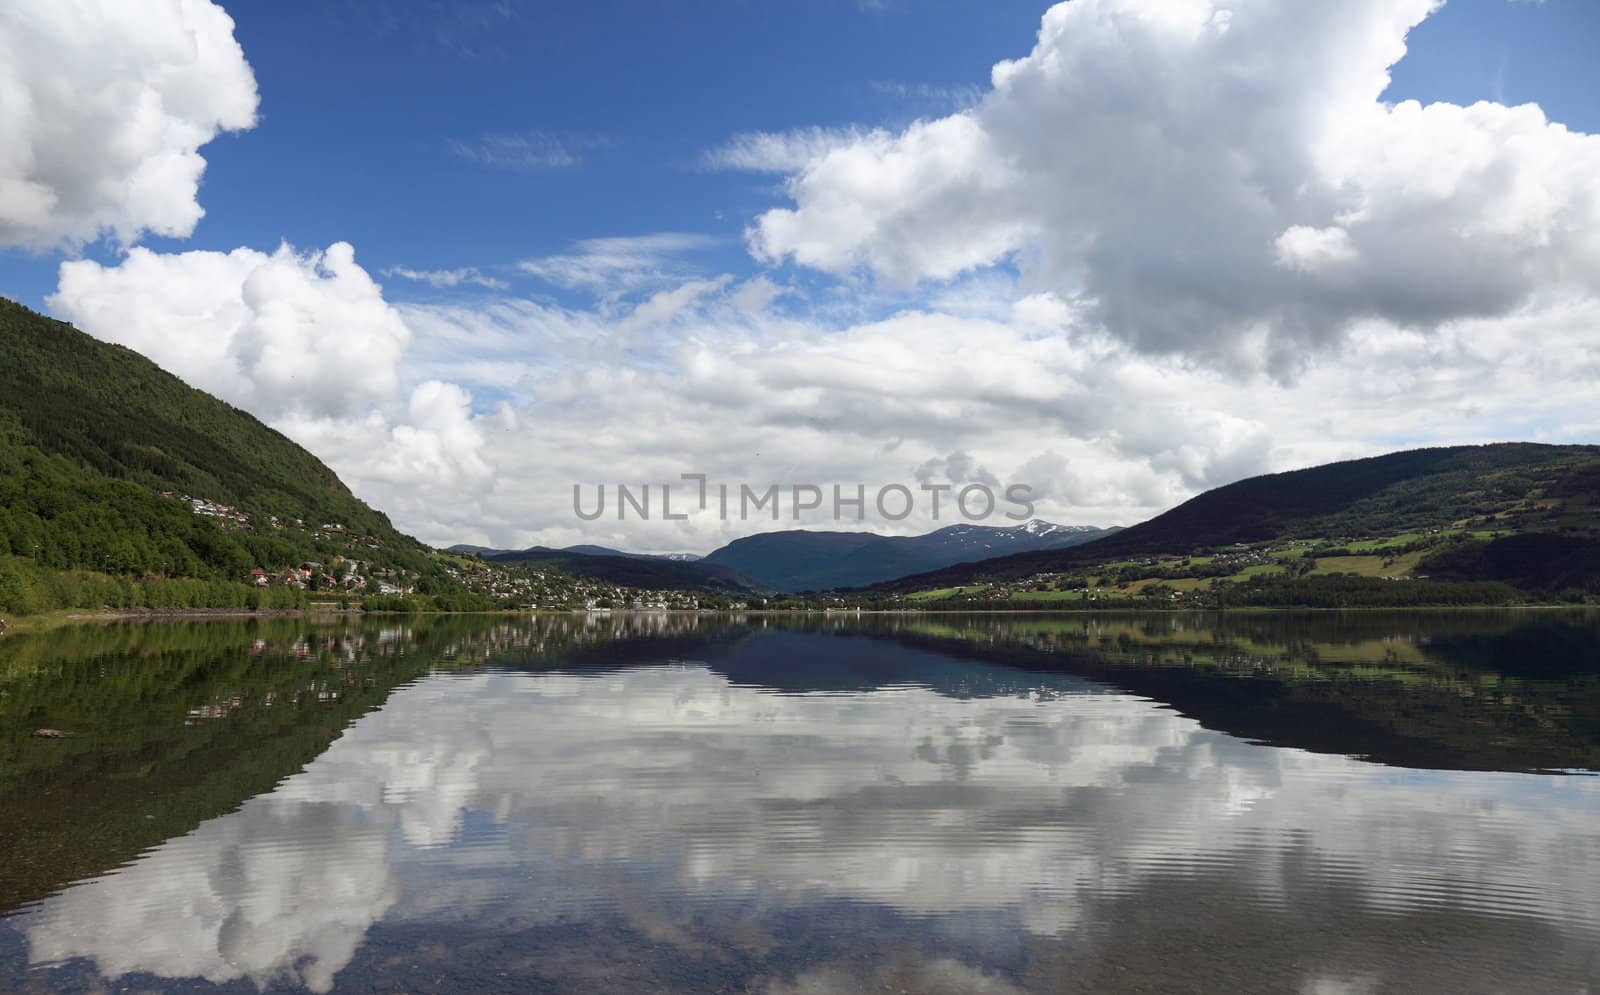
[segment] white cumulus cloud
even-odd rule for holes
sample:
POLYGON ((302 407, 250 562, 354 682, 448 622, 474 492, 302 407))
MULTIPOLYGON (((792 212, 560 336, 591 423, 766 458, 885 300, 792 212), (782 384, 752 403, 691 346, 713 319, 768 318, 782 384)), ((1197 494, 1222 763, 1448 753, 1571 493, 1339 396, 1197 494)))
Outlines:
POLYGON ((210 0, 11 0, 0 7, 0 245, 44 249, 93 241, 103 235, 129 245, 146 233, 187 237, 203 214, 196 193, 206 163, 198 151, 221 132, 248 129, 255 124, 258 98, 254 76, 233 33, 233 21, 210 0))
POLYGON ((94 336, 134 348, 190 383, 270 419, 290 412, 329 416, 348 415, 395 394, 399 386, 397 365, 412 337, 409 329, 356 259, 349 243, 336 243, 323 252, 299 254, 286 244, 270 254, 243 247, 228 253, 205 251, 165 254, 136 247, 115 267, 84 259, 61 263, 59 289, 48 301, 54 311, 94 336))
POLYGON ((756 255, 843 274, 865 269, 889 281, 939 280, 1010 259, 1035 286, 1087 303, 1107 330, 1140 348, 1296 370, 1308 349, 1339 340, 1363 319, 1432 328, 1452 320, 1510 315, 1546 291, 1600 292, 1600 137, 1571 132, 1532 106, 1387 103, 1381 99, 1411 30, 1439 6, 1439 0, 1075 0, 1049 9, 1032 52, 994 67, 991 91, 971 110, 820 149, 790 174, 791 205, 761 214, 748 234, 756 255))
POLYGON ((470 393, 457 384, 415 375, 406 364, 414 334, 400 311, 389 304, 347 243, 336 243, 322 252, 299 253, 286 244, 270 254, 247 248, 166 254, 135 247, 114 267, 83 259, 61 263, 58 291, 48 299, 53 312, 94 336, 135 349, 191 384, 254 413, 322 458, 361 496, 394 516, 403 527, 436 539, 448 534, 431 529, 441 503, 460 514, 470 514, 470 497, 495 475, 470 393))

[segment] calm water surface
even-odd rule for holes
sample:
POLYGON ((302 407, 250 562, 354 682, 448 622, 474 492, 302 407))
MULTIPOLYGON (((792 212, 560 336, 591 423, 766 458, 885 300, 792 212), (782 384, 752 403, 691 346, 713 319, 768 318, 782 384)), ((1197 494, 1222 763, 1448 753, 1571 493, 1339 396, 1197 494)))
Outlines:
POLYGON ((1055 991, 1586 992, 1600 989, 1600 779, 1600 617, 1583 613, 1361 614, 1342 615, 900 616, 861 619, 671 616, 119 625, 4 638, 0 656, 0 991, 402 991, 1051 992, 1055 991))

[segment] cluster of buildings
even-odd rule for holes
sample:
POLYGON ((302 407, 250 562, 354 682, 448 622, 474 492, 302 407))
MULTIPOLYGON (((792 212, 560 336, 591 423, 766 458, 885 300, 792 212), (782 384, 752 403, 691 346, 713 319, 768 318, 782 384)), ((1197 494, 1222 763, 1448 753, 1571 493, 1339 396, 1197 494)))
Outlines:
MULTIPOLYGON (((347 548, 352 548, 358 545, 375 549, 380 545, 378 537, 372 534, 358 535, 343 524, 336 523, 323 523, 311 532, 313 538, 323 540, 333 540, 345 543, 347 548)), ((302 520, 296 519, 297 527, 305 528, 302 520)))
POLYGON ((535 587, 522 605, 530 609, 557 610, 581 610, 589 612, 605 612, 613 610, 651 611, 697 611, 701 606, 701 596, 688 591, 634 589, 588 578, 575 578, 557 574, 537 573, 533 575, 535 587))
POLYGON ((170 491, 162 491, 160 496, 184 502, 189 505, 193 513, 218 520, 220 526, 242 529, 251 529, 249 514, 236 508, 203 498, 175 494, 170 491))
MULTIPOLYGON (((366 587, 367 581, 362 572, 363 564, 358 560, 336 557, 330 572, 320 563, 307 561, 285 571, 271 571, 259 568, 251 570, 251 583, 258 587, 288 586, 303 589, 359 591, 366 587)), ((397 588, 383 593, 404 593, 397 588)))
POLYGON ((696 611, 700 606, 699 597, 691 593, 679 591, 651 591, 637 593, 625 602, 628 608, 635 611, 696 611))
MULTIPOLYGON (((236 508, 208 499, 161 490, 160 496, 185 502, 195 514, 216 519, 221 526, 242 529, 252 529, 250 514, 236 508)), ((275 515, 267 515, 267 524, 273 529, 282 529, 290 525, 299 529, 310 531, 313 537, 319 539, 337 539, 374 548, 380 544, 375 534, 357 535, 340 522, 327 522, 309 530, 303 518, 284 520, 275 515)))
MULTIPOLYGON (((303 589, 357 591, 365 589, 368 581, 361 561, 337 556, 328 570, 321 563, 305 562, 291 569, 277 571, 258 568, 251 571, 250 581, 254 586, 263 588, 285 586, 303 589)), ((215 500, 162 490, 160 496, 186 503, 194 514, 214 519, 223 528, 252 529, 250 514, 215 500)), ((381 544, 375 535, 357 535, 340 522, 327 522, 310 531, 314 538, 344 540, 350 550, 359 545, 375 549, 381 544)), ((408 594, 413 592, 402 571, 387 571, 388 579, 379 579, 378 590, 384 594, 408 594)), ((267 525, 275 530, 291 526, 307 531, 306 521, 300 518, 281 519, 276 515, 266 515, 267 525)))
POLYGON ((513 602, 524 608, 538 610, 604 612, 615 610, 648 611, 696 611, 708 605, 705 595, 689 591, 636 589, 592 578, 573 577, 562 573, 470 559, 446 563, 445 572, 466 590, 490 596, 501 602, 513 602))
POLYGON ((474 560, 460 561, 446 560, 443 565, 445 573, 467 590, 476 594, 484 594, 499 600, 514 600, 525 602, 536 595, 544 583, 545 574, 474 560))

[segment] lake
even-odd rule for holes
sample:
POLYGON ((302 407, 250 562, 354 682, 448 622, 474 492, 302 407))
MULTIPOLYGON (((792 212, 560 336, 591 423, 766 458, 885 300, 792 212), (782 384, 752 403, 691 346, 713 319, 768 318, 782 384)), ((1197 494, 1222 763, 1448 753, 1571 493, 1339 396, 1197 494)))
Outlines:
POLYGON ((4 992, 654 991, 802 993, 1139 991, 1406 992, 1582 992, 1600 988, 1600 712, 1600 615, 1499 611, 1467 613, 775 616, 650 615, 175 622, 76 627, 0 638, 0 984, 4 992))

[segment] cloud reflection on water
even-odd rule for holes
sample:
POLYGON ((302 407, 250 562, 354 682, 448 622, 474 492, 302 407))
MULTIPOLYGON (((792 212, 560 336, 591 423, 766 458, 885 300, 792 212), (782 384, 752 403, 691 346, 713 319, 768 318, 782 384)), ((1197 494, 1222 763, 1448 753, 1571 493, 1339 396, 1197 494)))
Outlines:
MULTIPOLYGON (((874 904, 950 931, 991 929, 998 915, 1039 940, 1086 936, 1102 919, 1101 908, 1173 878, 1224 878, 1254 906, 1293 915, 1310 853, 1320 877, 1339 882, 1372 917, 1444 909, 1541 920, 1592 939, 1600 902, 1600 784, 1589 778, 1403 771, 1337 757, 1247 744, 1144 699, 1112 693, 1016 694, 965 699, 910 685, 852 694, 773 694, 688 663, 586 675, 487 671, 437 678, 400 690, 278 789, 155 849, 121 871, 71 887, 22 917, 33 963, 91 958, 101 973, 290 982, 325 993, 377 922, 465 924, 476 930, 617 915, 665 942, 690 942, 675 917, 692 905, 749 900, 765 915, 843 900, 874 904)), ((785 991, 823 990, 838 971, 816 964, 785 991)), ((1044 691, 1082 689, 1081 681, 1016 676, 1044 691)), ((982 984, 1004 992, 1009 982, 979 974, 982 984)), ((761 638, 738 651, 760 655, 761 638)))

